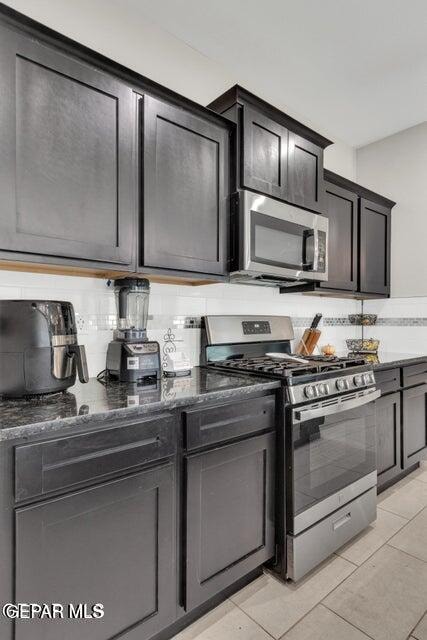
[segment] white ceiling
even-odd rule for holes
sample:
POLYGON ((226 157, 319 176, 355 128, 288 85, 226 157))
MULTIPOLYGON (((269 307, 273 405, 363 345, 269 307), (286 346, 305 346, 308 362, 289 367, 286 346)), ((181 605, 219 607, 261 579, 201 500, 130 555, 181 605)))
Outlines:
POLYGON ((354 146, 361 146, 427 120, 427 0, 119 0, 122 7, 128 5, 209 58, 222 65, 245 87, 333 138, 339 138, 354 146))

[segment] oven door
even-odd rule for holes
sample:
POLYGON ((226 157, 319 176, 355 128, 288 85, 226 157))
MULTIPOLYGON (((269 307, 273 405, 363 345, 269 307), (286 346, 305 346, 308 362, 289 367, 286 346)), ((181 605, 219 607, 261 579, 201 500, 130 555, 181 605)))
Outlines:
POLYGON ((270 198, 245 191, 240 194, 241 211, 244 233, 243 247, 244 251, 244 261, 243 270, 254 275, 272 276, 296 280, 327 280, 327 242, 328 222, 327 218, 306 211, 285 203, 278 202, 270 198))
POLYGON ((296 535, 376 485, 376 448, 374 400, 380 396, 380 391, 371 389, 356 393, 293 410, 291 414, 292 425, 289 431, 291 440, 288 444, 291 454, 288 493, 289 516, 288 525, 289 532, 296 535))

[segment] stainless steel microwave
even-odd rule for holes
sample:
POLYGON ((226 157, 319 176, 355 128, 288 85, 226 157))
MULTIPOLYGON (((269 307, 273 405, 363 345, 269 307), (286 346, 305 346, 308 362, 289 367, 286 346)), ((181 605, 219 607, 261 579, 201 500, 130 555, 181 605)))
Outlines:
POLYGON ((328 248, 328 218, 247 190, 232 195, 231 211, 231 282, 262 284, 268 286, 291 286, 309 281, 326 281, 328 276, 327 254, 328 248))

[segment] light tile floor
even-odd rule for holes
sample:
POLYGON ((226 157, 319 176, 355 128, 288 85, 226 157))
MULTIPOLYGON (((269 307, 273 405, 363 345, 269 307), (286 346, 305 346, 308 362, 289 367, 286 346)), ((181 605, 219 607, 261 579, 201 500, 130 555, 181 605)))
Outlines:
POLYGON ((379 496, 377 522, 297 584, 284 584, 267 573, 260 577, 215 609, 176 636, 174 640, 317 640, 427 640, 427 463, 424 466, 379 496))

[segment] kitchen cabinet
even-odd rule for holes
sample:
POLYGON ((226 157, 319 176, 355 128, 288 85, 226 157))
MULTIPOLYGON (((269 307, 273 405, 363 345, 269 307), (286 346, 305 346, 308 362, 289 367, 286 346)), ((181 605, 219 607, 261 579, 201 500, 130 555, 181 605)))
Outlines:
POLYGON ((235 128, 229 120, 13 11, 2 4, 0 8, 0 83, 2 90, 0 109, 0 208, 0 258, 12 268, 116 278, 125 272, 142 273, 162 281, 198 284, 214 280, 226 280, 228 272, 228 215, 230 188, 230 140, 235 128))
POLYGON ((124 83, 75 58, 10 29, 0 27, 0 79, 2 90, 0 106, 0 205, 2 213, 0 223, 0 248, 5 258, 44 262, 38 256, 77 261, 81 266, 108 265, 125 271, 131 267, 134 253, 135 215, 133 164, 134 99, 132 90, 124 83))
POLYGON ((143 218, 140 261, 144 268, 151 267, 223 275, 227 272, 227 242, 229 175, 229 132, 228 128, 201 118, 184 109, 146 95, 139 104, 143 114, 143 218))
POLYGON ((256 96, 237 85, 211 103, 209 107, 234 121, 237 126, 237 135, 234 149, 235 161, 235 189, 248 189, 320 213, 324 211, 323 165, 323 150, 332 142, 256 96))
POLYGON ((377 387, 383 395, 375 402, 376 414, 377 452, 378 489, 383 489, 397 481, 407 472, 413 469, 427 455, 427 361, 400 367, 393 367, 375 372, 377 387))
POLYGON ((319 213, 325 213, 325 208, 323 173, 323 149, 320 145, 316 144, 293 132, 289 132, 288 161, 289 201, 294 204, 319 213))
POLYGON ((274 555, 274 433, 268 433, 231 444, 220 446, 212 450, 188 456, 186 464, 186 604, 187 610, 194 608, 268 560, 274 555))
POLYGON ((328 281, 319 283, 319 288, 329 288, 347 291, 357 291, 358 255, 358 199, 355 193, 329 182, 325 181, 325 214, 329 220, 328 281))
POLYGON ((250 106, 246 106, 243 110, 242 140, 243 158, 242 184, 243 188, 255 190, 280 199, 286 200, 288 192, 288 130, 281 125, 250 106))
POLYGON ((324 170, 325 215, 329 218, 328 267, 328 280, 323 282, 302 283, 291 288, 285 287, 280 288, 281 293, 299 292, 340 297, 352 297, 361 299, 389 297, 390 290, 391 213, 394 202, 328 170, 324 170))
POLYGON ((359 285, 361 293, 389 295, 390 291, 390 263, 391 241, 391 213, 390 208, 360 197, 360 228, 359 285))
POLYGON ((405 469, 412 466, 426 457, 427 449, 427 384, 423 384, 412 388, 404 390, 402 395, 403 407, 403 466, 405 469))
POLYGON ((173 621, 176 614, 175 546, 175 476, 174 465, 170 463, 117 480, 105 483, 16 510, 16 601, 44 603, 103 603, 105 614, 102 619, 89 621, 37 621, 17 623, 15 640, 81 640, 83 623, 85 640, 110 640, 118 635, 130 640, 143 640, 149 638, 173 621))
POLYGON ((375 403, 376 421, 377 457, 378 487, 380 488, 401 472, 401 400, 399 391, 379 398, 375 403))

